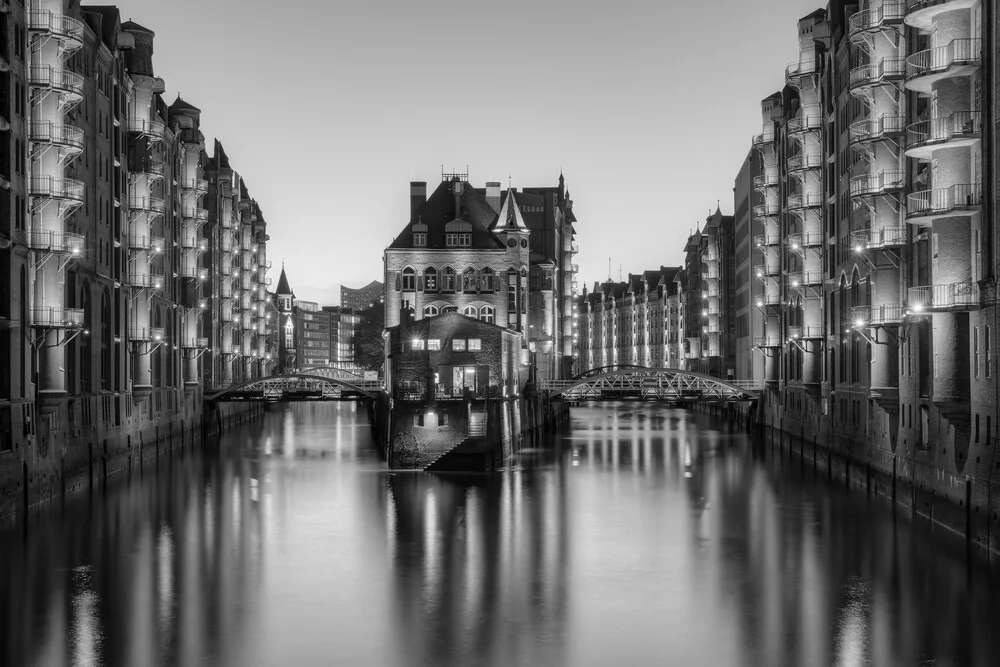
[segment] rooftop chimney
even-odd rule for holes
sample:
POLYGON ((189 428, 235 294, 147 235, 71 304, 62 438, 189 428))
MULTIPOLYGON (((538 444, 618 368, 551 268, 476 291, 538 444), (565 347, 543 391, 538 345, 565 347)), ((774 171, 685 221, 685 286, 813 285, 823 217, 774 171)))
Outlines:
POLYGON ((418 210, 426 201, 426 182, 418 182, 410 181, 410 188, 411 210, 411 221, 415 219, 418 210))
POLYGON ((501 206, 501 184, 498 182, 486 182, 486 199, 488 203, 495 212, 499 213, 501 206))

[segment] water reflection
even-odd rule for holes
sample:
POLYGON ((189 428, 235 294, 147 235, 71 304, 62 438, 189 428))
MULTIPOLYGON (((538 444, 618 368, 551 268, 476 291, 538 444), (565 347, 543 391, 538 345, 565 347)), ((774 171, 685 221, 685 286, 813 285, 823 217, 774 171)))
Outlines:
POLYGON ((839 488, 797 461, 752 446, 746 437, 701 415, 628 404, 576 409, 570 433, 544 447, 524 450, 501 475, 468 478, 385 471, 375 456, 366 420, 347 405, 299 405, 237 430, 203 454, 181 453, 85 497, 37 513, 28 524, 0 534, 0 664, 9 665, 422 665, 864 665, 992 665, 1000 661, 1000 640, 993 631, 1000 619, 1000 592, 984 563, 951 537, 893 516, 890 508, 839 488))

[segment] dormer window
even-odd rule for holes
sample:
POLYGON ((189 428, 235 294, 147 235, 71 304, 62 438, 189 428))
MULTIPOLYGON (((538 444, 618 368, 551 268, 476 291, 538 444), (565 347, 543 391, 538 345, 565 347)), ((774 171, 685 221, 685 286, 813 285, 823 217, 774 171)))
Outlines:
POLYGON ((459 247, 471 247, 472 226, 470 222, 459 219, 456 219, 449 222, 445 225, 445 235, 446 247, 450 248, 459 247))
POLYGON ((427 247, 427 233, 428 229, 426 224, 419 222, 412 226, 412 233, 413 247, 427 247))

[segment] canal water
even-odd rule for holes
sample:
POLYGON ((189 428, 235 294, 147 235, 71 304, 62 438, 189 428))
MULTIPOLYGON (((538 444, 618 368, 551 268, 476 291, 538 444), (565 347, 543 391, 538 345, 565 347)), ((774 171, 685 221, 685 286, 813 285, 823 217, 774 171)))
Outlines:
POLYGON ((996 571, 952 534, 907 517, 767 448, 705 415, 660 407, 612 404, 573 409, 570 429, 542 447, 523 451, 508 469, 488 477, 460 478, 387 471, 375 454, 366 420, 351 404, 297 404, 235 429, 201 453, 179 453, 82 496, 33 512, 28 521, 0 532, 0 665, 19 665, 418 665, 748 665, 917 665, 994 666, 1000 664, 1000 596, 996 571))

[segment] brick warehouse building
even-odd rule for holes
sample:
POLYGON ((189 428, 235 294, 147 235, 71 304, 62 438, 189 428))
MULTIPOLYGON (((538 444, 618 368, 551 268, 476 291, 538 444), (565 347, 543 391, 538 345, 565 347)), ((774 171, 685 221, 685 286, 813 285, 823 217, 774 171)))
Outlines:
POLYGON ((198 110, 181 100, 169 105, 163 99, 164 83, 153 70, 153 31, 133 22, 123 23, 115 6, 86 7, 75 1, 43 0, 27 8, 23 2, 6 2, 0 16, 0 56, 8 65, 0 75, 0 115, 9 126, 0 141, 0 275, 0 514, 86 484, 191 438, 200 432, 206 323, 216 316, 200 291, 212 267, 200 212, 205 193, 203 139, 198 128, 198 110))

